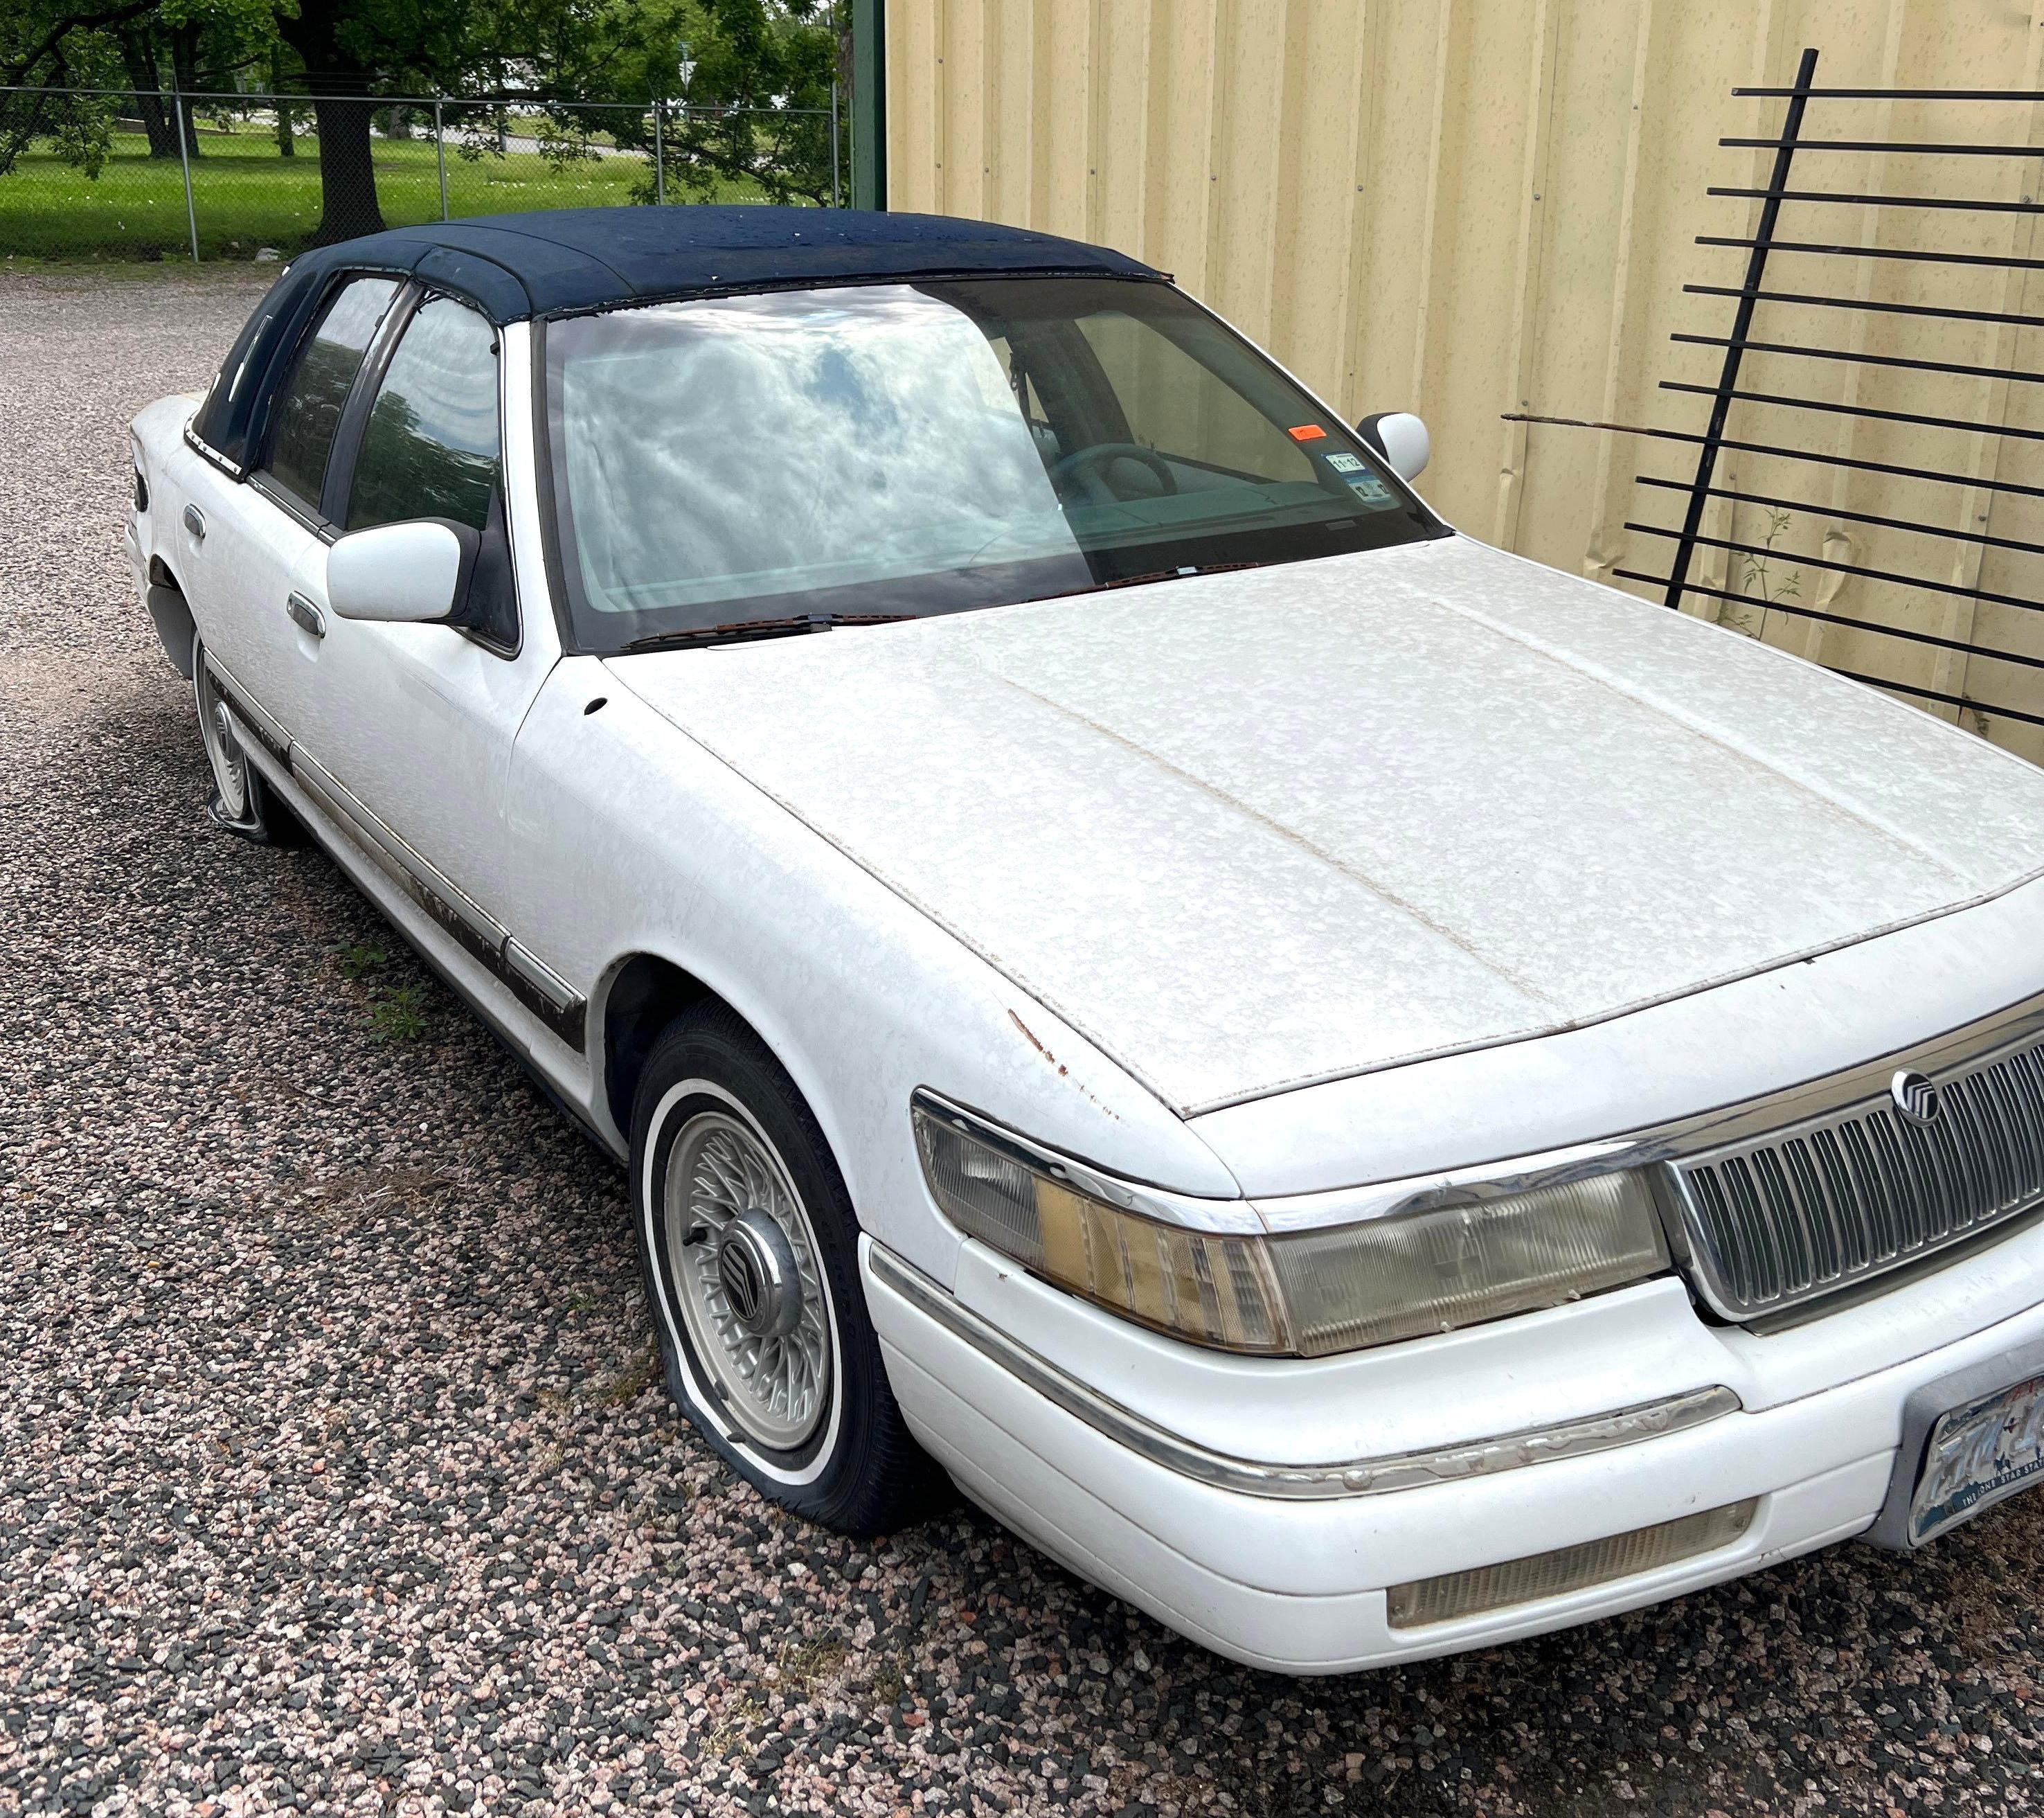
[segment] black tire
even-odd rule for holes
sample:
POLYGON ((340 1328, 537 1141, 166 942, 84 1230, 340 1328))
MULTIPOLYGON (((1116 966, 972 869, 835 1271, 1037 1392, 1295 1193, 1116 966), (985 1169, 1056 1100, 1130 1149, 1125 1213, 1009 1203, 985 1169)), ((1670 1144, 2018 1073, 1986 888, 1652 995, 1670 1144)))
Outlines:
POLYGON ((271 789, 240 747, 240 736, 231 713, 224 708, 206 663, 203 645, 195 636, 193 645, 194 696, 212 786, 204 809, 209 820, 223 831, 257 844, 285 847, 305 844, 308 836, 301 821, 271 789))
MULTIPOLYGON (((635 1096, 630 1155, 632 1205, 650 1313, 673 1398, 716 1452, 770 1501, 836 1530, 860 1536, 886 1533, 920 1520, 950 1499, 947 1482, 910 1436, 888 1382, 859 1281, 857 1218, 823 1133, 786 1073, 742 1020, 720 1005, 689 1013, 667 1027, 650 1054, 635 1096), (722 1255, 737 1219, 690 1223, 700 1198, 679 1174, 670 1197, 670 1170, 720 1141, 778 1174, 756 1197, 776 1199, 803 1267, 793 1297, 828 1330, 827 1368, 806 1379, 827 1384, 813 1393, 813 1426, 779 1441, 758 1431, 782 1413, 747 1393, 739 1354, 706 1329, 717 1307, 733 1323, 741 1294, 728 1292, 722 1255), (684 1282, 678 1272, 684 1267, 702 1272, 684 1282)), ((757 1382, 766 1375, 766 1341, 758 1337, 757 1382)))

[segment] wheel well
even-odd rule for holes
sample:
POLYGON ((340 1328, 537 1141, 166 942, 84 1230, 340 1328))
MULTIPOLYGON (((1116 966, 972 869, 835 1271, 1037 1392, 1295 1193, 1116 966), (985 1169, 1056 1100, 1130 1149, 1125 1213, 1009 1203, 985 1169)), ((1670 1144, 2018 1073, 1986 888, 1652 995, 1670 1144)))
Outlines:
POLYGON ((673 963, 648 955, 636 955, 625 963, 616 976, 605 1002, 603 1051, 606 1102, 617 1130, 629 1139, 634 1100, 646 1060, 663 1029, 682 1013, 704 1003, 722 1001, 709 987, 673 963))
POLYGON ((175 668, 188 681, 193 679, 196 628, 189 605, 175 574, 159 556, 151 556, 145 601, 163 646, 175 668))

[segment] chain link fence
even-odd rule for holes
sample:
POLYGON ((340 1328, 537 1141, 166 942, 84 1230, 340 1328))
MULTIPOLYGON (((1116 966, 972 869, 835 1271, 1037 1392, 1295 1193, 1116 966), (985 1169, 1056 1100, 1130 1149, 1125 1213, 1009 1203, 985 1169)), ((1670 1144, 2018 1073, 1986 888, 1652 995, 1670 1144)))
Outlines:
POLYGON ((829 109, 695 107, 682 102, 570 102, 532 97, 368 96, 0 88, 0 257, 206 260, 290 256, 309 244, 389 226, 528 209, 710 202, 842 206, 849 190, 848 121, 834 87, 829 109))

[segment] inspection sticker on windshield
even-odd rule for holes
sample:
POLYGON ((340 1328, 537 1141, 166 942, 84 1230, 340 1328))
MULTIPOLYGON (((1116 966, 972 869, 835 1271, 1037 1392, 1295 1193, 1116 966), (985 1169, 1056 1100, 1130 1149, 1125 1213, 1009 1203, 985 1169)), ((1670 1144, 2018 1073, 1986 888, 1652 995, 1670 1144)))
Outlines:
POLYGON ((1362 502, 1371 505, 1381 505, 1395 502, 1391 490, 1381 479, 1373 474, 1364 472, 1345 476, 1348 485, 1362 502))
POLYGON ((1331 468, 1344 474, 1360 473, 1365 471, 1365 463, 1358 457, 1351 454, 1337 452, 1327 454, 1324 458, 1331 468))

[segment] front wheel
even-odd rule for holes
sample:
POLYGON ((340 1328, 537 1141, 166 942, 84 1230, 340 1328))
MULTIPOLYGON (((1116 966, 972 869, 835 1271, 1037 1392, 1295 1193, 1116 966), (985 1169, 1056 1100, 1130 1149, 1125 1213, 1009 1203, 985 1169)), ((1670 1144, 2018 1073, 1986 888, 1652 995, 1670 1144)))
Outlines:
POLYGON ((202 743, 214 785, 206 805, 207 816, 221 829, 259 844, 292 845, 303 843, 303 829, 289 807, 276 797, 249 760, 241 743, 240 730, 207 666, 203 646, 195 638, 193 648, 194 691, 202 743))
POLYGON ((714 1450, 770 1499, 838 1530, 862 1535, 887 1532, 927 1513, 940 1493, 941 1477, 909 1435, 887 1382, 858 1276, 856 1216, 821 1131, 784 1070, 740 1020, 721 1007, 690 1014, 669 1028, 650 1055, 636 1097, 631 1156, 634 1208, 647 1292, 670 1393, 714 1450))

